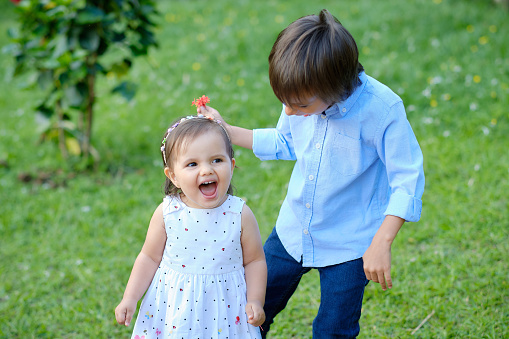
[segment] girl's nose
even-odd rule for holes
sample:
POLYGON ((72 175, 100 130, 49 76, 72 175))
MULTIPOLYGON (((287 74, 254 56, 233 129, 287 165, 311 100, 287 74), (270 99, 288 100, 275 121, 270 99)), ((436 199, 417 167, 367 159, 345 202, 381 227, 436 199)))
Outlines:
POLYGON ((209 164, 205 164, 201 166, 200 171, 201 175, 208 175, 212 173, 213 173, 212 166, 209 164))

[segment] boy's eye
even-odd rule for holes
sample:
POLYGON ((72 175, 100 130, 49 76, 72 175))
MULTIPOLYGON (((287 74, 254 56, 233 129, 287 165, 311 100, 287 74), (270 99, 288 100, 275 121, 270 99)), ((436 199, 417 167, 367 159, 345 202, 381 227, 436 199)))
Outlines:
POLYGON ((197 165, 195 162, 190 162, 192 163, 187 164, 187 167, 193 167, 197 165))

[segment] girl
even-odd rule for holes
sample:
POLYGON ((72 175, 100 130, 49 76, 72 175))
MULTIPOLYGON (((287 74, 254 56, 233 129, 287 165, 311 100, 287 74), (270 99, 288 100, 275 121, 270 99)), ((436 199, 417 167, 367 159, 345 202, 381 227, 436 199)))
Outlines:
POLYGON ((263 309, 265 294, 267 269, 257 222, 251 210, 240 198, 230 195, 232 191, 230 182, 235 165, 232 146, 225 129, 218 122, 199 115, 183 118, 171 126, 165 134, 161 148, 166 179, 165 190, 166 196, 155 211, 150 222, 145 242, 135 262, 122 300, 115 310, 116 322, 129 326, 139 300, 146 290, 134 328, 132 338, 238 338, 260 338, 259 326, 266 320, 263 309))

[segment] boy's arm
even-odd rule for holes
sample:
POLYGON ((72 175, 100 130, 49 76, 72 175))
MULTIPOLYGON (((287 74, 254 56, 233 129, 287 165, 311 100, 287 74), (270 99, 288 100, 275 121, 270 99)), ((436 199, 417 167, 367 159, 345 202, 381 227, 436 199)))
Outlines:
POLYGON ((123 296, 122 300, 115 310, 115 314, 117 322, 129 326, 136 308, 137 304, 147 289, 150 284, 162 258, 166 240, 166 234, 164 224, 162 209, 162 204, 160 204, 152 216, 147 233, 146 239, 141 251, 137 257, 135 262, 123 296))
POLYGON ((259 231, 257 222, 250 208, 245 204, 242 211, 242 229, 241 242, 243 255, 245 274, 247 293, 247 297, 246 312, 248 316, 248 322, 254 326, 260 326, 265 320, 265 314, 263 308, 265 297, 267 278, 267 268, 261 238, 259 231))
POLYGON ((381 124, 377 130, 375 139, 378 154, 386 168, 391 194, 387 208, 384 213, 386 217, 372 240, 371 244, 363 256, 365 272, 367 279, 380 283, 383 290, 392 287, 392 280, 390 275, 391 265, 391 244, 405 221, 417 222, 420 218, 422 206, 421 199, 424 189, 423 155, 412 129, 407 119, 403 103, 399 101, 391 107, 385 118, 381 120, 381 124))
POLYGON ((253 144, 253 132, 252 130, 230 125, 226 123, 217 110, 208 106, 198 106, 198 112, 208 117, 221 121, 221 123, 228 133, 230 138, 231 142, 235 145, 252 150, 253 144))
POLYGON ((404 223, 404 219, 391 215, 387 215, 379 229, 372 240, 371 244, 363 255, 364 269, 367 279, 380 284, 384 292, 387 288, 391 289, 393 284, 390 273, 391 269, 391 246, 398 232, 404 223))

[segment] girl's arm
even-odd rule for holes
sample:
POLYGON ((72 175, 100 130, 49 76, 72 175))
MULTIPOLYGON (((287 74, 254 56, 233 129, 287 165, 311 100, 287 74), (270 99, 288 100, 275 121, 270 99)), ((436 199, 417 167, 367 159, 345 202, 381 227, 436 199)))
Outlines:
POLYGON ((208 106, 198 106, 198 112, 206 116, 220 121, 229 135, 231 142, 236 145, 245 148, 252 150, 253 142, 253 132, 252 130, 230 125, 226 123, 222 117, 217 110, 208 106))
POLYGON ((166 241, 166 234, 161 203, 155 211, 151 219, 144 244, 135 262, 123 296, 122 300, 115 310, 116 321, 120 324, 129 325, 136 310, 137 303, 141 298, 150 284, 162 258, 163 253, 166 241))
POLYGON ((248 322, 254 326, 260 326, 265 320, 265 314, 263 308, 265 300, 265 295, 267 279, 267 268, 260 234, 255 216, 248 206, 244 205, 242 212, 242 230, 241 241, 247 289, 247 296, 246 313, 248 316, 248 322))
POLYGON ((396 216, 387 215, 379 229, 372 240, 371 244, 363 255, 364 269, 367 279, 380 284, 384 292, 387 288, 391 289, 393 284, 390 273, 391 269, 391 245, 405 220, 396 216))

